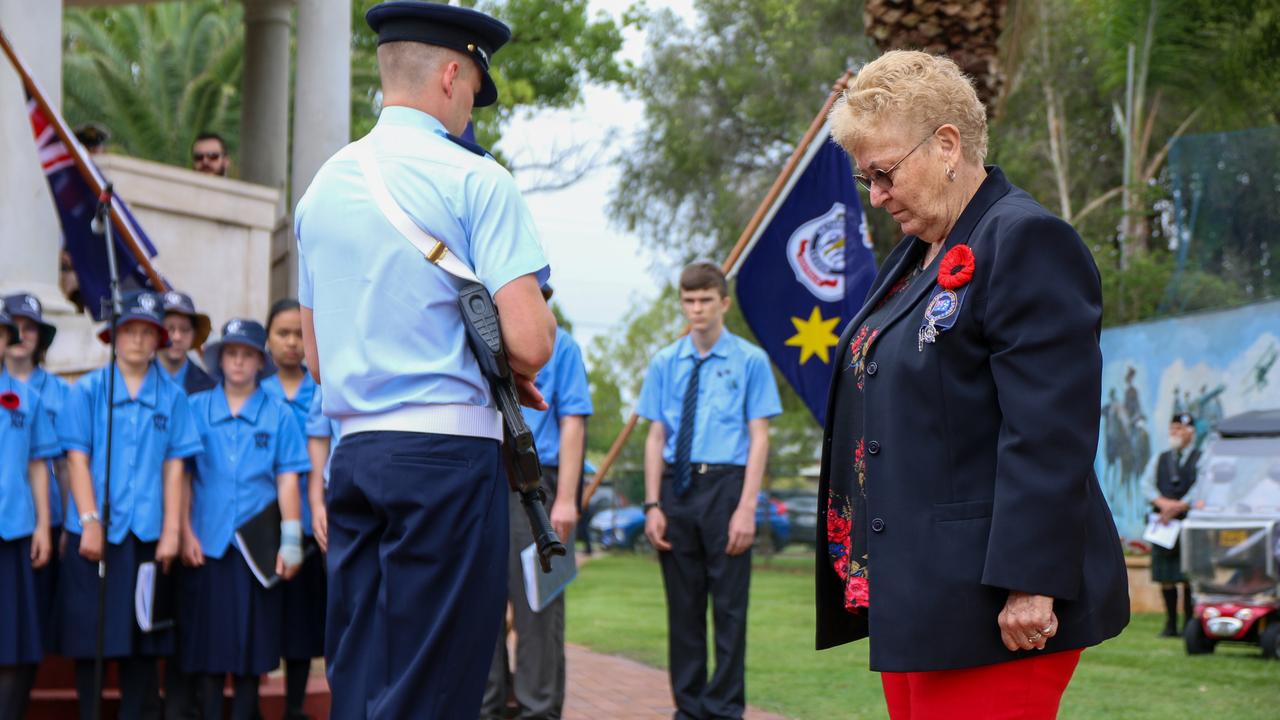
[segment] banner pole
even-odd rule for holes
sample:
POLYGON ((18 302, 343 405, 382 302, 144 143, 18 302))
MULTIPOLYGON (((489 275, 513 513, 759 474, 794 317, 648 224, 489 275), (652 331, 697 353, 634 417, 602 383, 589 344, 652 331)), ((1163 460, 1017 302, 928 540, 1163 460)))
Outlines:
MULTIPOLYGON (((817 136, 838 96, 843 92, 854 75, 853 70, 846 70, 833 86, 823 106, 814 118, 806 132, 750 219, 721 266, 723 272, 727 274, 734 268, 747 245, 754 236, 768 211, 777 200, 779 195, 795 171, 800 160, 817 136)), ((590 485, 585 488, 581 498, 581 509, 585 512, 590 500, 616 461, 640 418, 633 412, 613 442, 590 485)), ((681 336, 688 333, 687 325, 681 336)))
MULTIPOLYGON (((27 91, 48 120, 61 141, 68 149, 77 169, 96 197, 102 195, 107 184, 94 165, 89 161, 87 152, 76 138, 60 114, 50 105, 38 83, 21 60, 0 27, 0 48, 8 58, 27 91)), ((113 224, 130 253, 144 270, 155 290, 163 292, 169 289, 167 284, 155 269, 142 249, 142 244, 131 224, 127 223, 113 201, 110 208, 110 216, 113 224)))

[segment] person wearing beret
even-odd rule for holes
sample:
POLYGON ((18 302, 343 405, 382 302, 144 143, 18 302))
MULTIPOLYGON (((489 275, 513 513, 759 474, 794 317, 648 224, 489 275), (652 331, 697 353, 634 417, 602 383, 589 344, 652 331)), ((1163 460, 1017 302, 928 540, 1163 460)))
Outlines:
POLYGON ((190 295, 171 290, 163 293, 164 313, 164 323, 170 342, 168 346, 160 349, 157 354, 160 364, 171 379, 182 388, 189 396, 214 387, 217 382, 202 368, 191 361, 190 354, 193 349, 201 349, 211 332, 210 317, 197 311, 190 295))
POLYGON ((1053 718, 1083 650, 1120 633, 1129 620, 1126 570, 1119 537, 1093 471, 1099 430, 1101 292, 1099 275, 1089 250, 1073 229, 1009 182, 997 166, 984 166, 987 115, 969 80, 950 59, 920 52, 890 51, 863 67, 829 113, 833 139, 849 153, 872 204, 889 212, 905 234, 883 263, 862 309, 844 329, 829 394, 820 479, 819 539, 816 561, 817 648, 822 649, 870 637, 870 667, 880 673, 891 718, 1053 718))
MULTIPOLYGON (((56 327, 43 319, 43 303, 34 295, 24 291, 4 297, 4 307, 18 327, 21 341, 11 344, 3 357, 4 367, 12 377, 26 384, 40 399, 42 408, 54 427, 70 392, 70 385, 60 377, 44 369, 45 359, 57 333, 56 327)), ((56 589, 59 559, 58 553, 53 553, 46 564, 35 571, 38 601, 45 652, 57 653, 57 624, 51 616, 56 589)), ((47 461, 46 469, 49 479, 49 519, 52 538, 56 547, 61 535, 68 488, 66 459, 59 446, 58 456, 47 461)))
POLYGON ((322 412, 338 423, 340 438, 329 468, 326 511, 328 592, 325 652, 334 718, 477 718, 506 603, 509 493, 500 455, 502 421, 465 334, 455 273, 475 276, 495 300, 501 336, 523 403, 547 410, 533 378, 552 356, 556 322, 539 289, 550 273, 532 219, 511 175, 480 147, 462 139, 474 108, 495 104, 498 92, 489 71, 492 57, 512 36, 508 26, 478 11, 436 3, 387 1, 368 10, 366 20, 375 33, 384 108, 370 134, 338 151, 319 169, 294 212, 305 363, 322 387, 322 412))
MULTIPOLYGON (((1162 522, 1184 518, 1191 506, 1183 499, 1195 483, 1200 452, 1195 446, 1196 433, 1195 420, 1189 413, 1181 412, 1173 415, 1169 427, 1169 448, 1157 458, 1155 479, 1157 495, 1152 501, 1152 511, 1158 514, 1162 522)), ((1153 544, 1151 555, 1152 581, 1160 584, 1166 612, 1166 622, 1160 634, 1169 637, 1180 637, 1185 624, 1190 621, 1195 609, 1187 577, 1182 571, 1180 543, 1169 549, 1153 544), (1184 621, 1182 625, 1177 624, 1178 591, 1181 585, 1184 621)))
POLYGON ((195 456, 189 524, 195 539, 184 543, 179 613, 181 641, 177 661, 185 673, 201 677, 203 718, 222 718, 225 675, 233 675, 234 693, 231 717, 237 720, 253 720, 258 714, 259 677, 278 667, 283 644, 284 590, 279 584, 269 588, 259 583, 236 545, 235 532, 271 505, 279 505, 280 546, 274 568, 286 588, 300 569, 303 559, 298 476, 310 468, 302 426, 286 403, 266 392, 258 380, 266 361, 266 328, 252 319, 233 319, 224 325, 220 340, 210 350, 223 379, 217 387, 191 396, 192 417, 205 449, 195 456))
MULTIPOLYGON (((157 570, 168 574, 180 551, 182 505, 186 480, 184 461, 200 452, 203 444, 192 420, 187 395, 165 376, 154 357, 157 348, 167 344, 161 297, 152 291, 136 290, 124 294, 122 311, 115 329, 118 360, 112 383, 110 364, 78 379, 58 420, 57 431, 68 461, 70 498, 64 524, 65 548, 60 566, 55 613, 59 623, 60 652, 75 661, 75 681, 82 719, 91 717, 99 698, 94 696, 98 622, 99 560, 106 556, 104 658, 119 664, 120 718, 136 719, 158 703, 158 658, 171 655, 175 647, 172 628, 143 632, 134 618, 135 583, 141 563, 155 561, 157 570), (103 503, 108 462, 111 469, 110 514, 104 518, 103 503), (108 432, 111 436, 111 454, 107 454, 108 432)), ((98 335, 105 342, 111 341, 111 327, 98 335)))
MULTIPOLYGON (((40 610, 44 603, 36 575, 55 553, 50 524, 50 500, 46 461, 62 452, 39 391, 14 377, 0 362, 0 718, 24 718, 37 667, 45 652, 41 629, 47 615, 40 610)), ((17 323, 0 303, 0 358, 13 345, 24 342, 17 323)))

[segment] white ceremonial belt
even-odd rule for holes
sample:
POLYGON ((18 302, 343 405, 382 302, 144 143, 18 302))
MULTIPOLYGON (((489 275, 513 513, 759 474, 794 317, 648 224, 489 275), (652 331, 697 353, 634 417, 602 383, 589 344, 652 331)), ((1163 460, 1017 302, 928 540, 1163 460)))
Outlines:
POLYGON ((443 434, 447 435, 490 438, 501 442, 503 438, 502 418, 495 408, 461 404, 442 404, 438 405, 409 405, 379 414, 344 416, 339 421, 340 438, 356 433, 376 431, 392 431, 443 434))

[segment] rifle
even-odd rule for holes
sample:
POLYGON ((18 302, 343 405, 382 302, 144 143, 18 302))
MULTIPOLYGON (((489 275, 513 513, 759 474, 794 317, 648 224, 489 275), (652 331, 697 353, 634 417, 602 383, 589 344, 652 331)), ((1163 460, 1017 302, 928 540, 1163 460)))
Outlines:
POLYGON ((504 433, 502 454, 509 485, 518 496, 528 518, 536 545, 542 572, 550 572, 552 556, 565 556, 566 550, 551 525, 545 507, 545 495, 541 487, 541 466, 532 432, 525 421, 518 399, 513 376, 502 341, 497 309, 487 289, 479 283, 467 281, 461 288, 458 303, 467 333, 468 342, 490 387, 497 408, 502 417, 504 433))

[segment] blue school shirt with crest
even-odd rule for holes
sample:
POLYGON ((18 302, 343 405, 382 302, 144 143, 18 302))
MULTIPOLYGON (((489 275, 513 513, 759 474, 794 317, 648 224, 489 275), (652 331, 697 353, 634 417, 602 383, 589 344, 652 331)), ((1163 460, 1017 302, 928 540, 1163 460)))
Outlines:
MULTIPOLYGON (((303 379, 294 397, 288 398, 277 373, 261 380, 260 386, 268 395, 285 404, 295 417, 300 429, 305 429, 307 424, 313 399, 318 393, 318 385, 308 371, 304 370, 303 379)), ((312 536, 312 520, 307 491, 308 476, 305 472, 299 475, 299 488, 303 500, 301 520, 304 534, 312 536)))
MULTIPOLYGON (((312 308, 322 379, 329 391, 324 396, 324 413, 333 418, 384 413, 404 407, 449 404, 491 407, 490 390, 469 347, 457 303, 460 281, 433 265, 385 219, 373 199, 357 162, 357 148, 350 144, 330 158, 317 173, 295 209, 295 233, 299 246, 298 297, 302 306, 312 308)), ((492 295, 519 276, 534 275, 541 285, 550 273, 531 215, 510 173, 490 157, 480 157, 449 140, 443 123, 429 114, 404 106, 385 106, 365 142, 371 143, 390 195, 419 226, 434 236, 474 272, 492 295)))
MULTIPOLYGON (((764 351, 724 329, 701 368, 690 462, 698 463, 746 465, 749 447, 748 421, 755 419, 774 417, 782 412, 779 392, 764 351)), ((698 354, 690 336, 686 336, 657 352, 651 362, 641 392, 636 413, 647 420, 662 422, 667 430, 663 459, 669 464, 675 461, 675 445, 681 421, 684 395, 698 354)))
MULTIPOLYGON (((305 423, 305 433, 308 438, 328 438, 330 442, 329 454, 323 472, 323 477, 327 489, 331 463, 339 441, 340 434, 337 422, 325 416, 322 411, 323 397, 323 388, 317 384, 305 423)), ((308 518, 310 512, 308 508, 308 518)))
POLYGON ((28 474, 30 461, 56 457, 61 451, 57 436, 43 407, 41 397, 33 388, 13 377, 0 366, 0 393, 14 392, 18 399, 18 406, 13 409, 0 408, 0 539, 10 541, 31 535, 36 526, 36 512, 28 474))
POLYGON ((559 466, 560 434, 560 420, 566 416, 590 416, 593 412, 586 371, 580 348, 570 335, 557 326, 552 358, 536 377, 535 383, 548 404, 548 410, 540 411, 523 407, 524 416, 534 435, 537 451, 542 465, 559 466))
POLYGON ((301 426, 288 406, 259 387, 245 402, 236 416, 231 413, 223 384, 192 396, 192 415, 205 449, 195 457, 191 519, 192 528, 206 556, 221 559, 232 542, 237 529, 269 505, 278 501, 277 476, 283 473, 306 473, 310 467, 301 426))
MULTIPOLYGON (((42 407, 48 416, 56 434, 57 418, 66 404, 71 386, 60 377, 37 367, 32 373, 27 382, 30 388, 40 395, 42 407)), ((55 458, 51 458, 47 464, 49 478, 50 524, 52 528, 59 528, 63 525, 64 511, 62 500, 62 485, 69 482, 69 478, 58 478, 56 473, 55 458)), ((59 443, 59 452, 57 457, 62 457, 63 453, 59 443)))
MULTIPOLYGON (((136 397, 131 398, 123 376, 117 368, 115 380, 111 491, 111 512, 107 541, 119 545, 130 532, 144 542, 158 541, 163 523, 163 466, 166 461, 194 456, 203 448, 192 420, 187 396, 156 363, 152 360, 136 397)), ((86 374, 73 386, 66 406, 58 418, 58 434, 66 452, 78 451, 89 455, 97 511, 101 513, 107 460, 106 456, 109 366, 86 374)), ((64 526, 67 531, 78 534, 83 531, 78 517, 82 512, 70 498, 64 526)))

